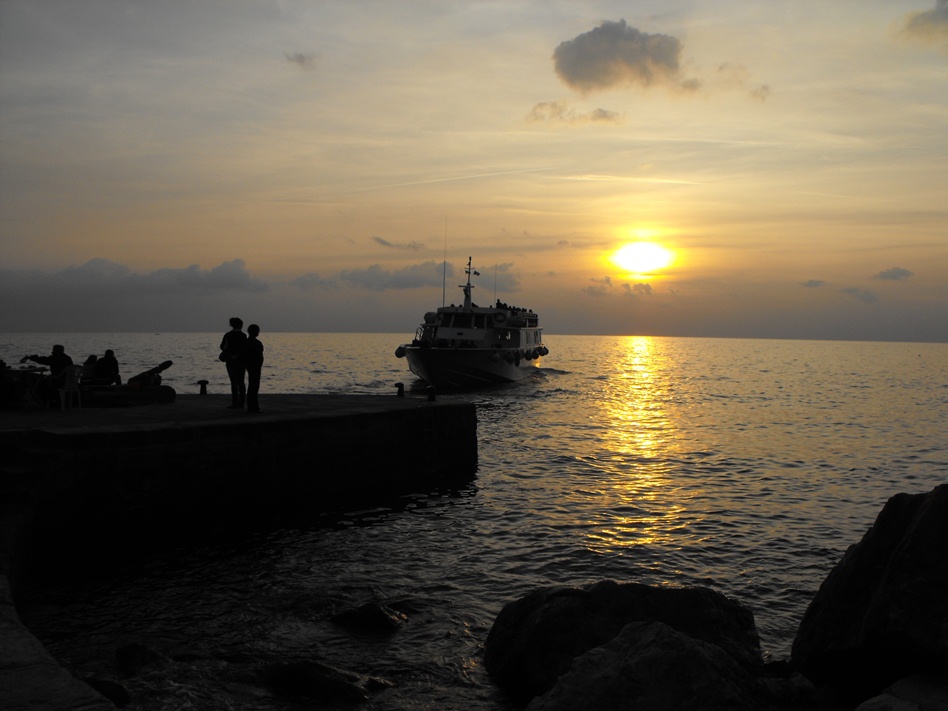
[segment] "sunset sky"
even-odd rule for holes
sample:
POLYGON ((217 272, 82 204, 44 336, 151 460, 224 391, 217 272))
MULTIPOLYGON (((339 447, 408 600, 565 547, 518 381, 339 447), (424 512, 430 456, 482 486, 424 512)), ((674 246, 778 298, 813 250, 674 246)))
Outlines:
POLYGON ((580 333, 928 341, 948 341, 948 0, 485 1, 413 0, 208 1, 0 0, 0 331, 224 331, 232 314, 270 331, 370 331, 412 334, 424 312, 442 304, 444 256, 448 256, 447 303, 458 302, 468 255, 477 269, 475 302, 503 301, 537 310, 548 335, 580 333), (653 242, 674 257, 666 266, 620 266, 609 257, 629 242, 653 242))

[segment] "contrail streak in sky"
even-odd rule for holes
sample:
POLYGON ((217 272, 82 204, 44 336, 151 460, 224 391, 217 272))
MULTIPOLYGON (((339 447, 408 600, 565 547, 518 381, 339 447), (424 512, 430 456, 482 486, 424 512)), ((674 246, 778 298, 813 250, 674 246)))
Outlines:
POLYGON ((402 187, 435 183, 450 182, 482 178, 525 173, 548 171, 554 169, 550 167, 544 168, 535 168, 487 173, 471 175, 430 179, 398 183, 392 183, 364 188, 360 191, 368 191, 396 187, 402 187))

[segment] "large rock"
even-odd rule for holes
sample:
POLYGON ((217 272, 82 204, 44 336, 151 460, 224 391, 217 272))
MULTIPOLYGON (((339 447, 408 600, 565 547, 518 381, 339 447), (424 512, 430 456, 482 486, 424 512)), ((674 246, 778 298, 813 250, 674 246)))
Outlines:
POLYGON ((823 583, 804 616, 792 649, 792 658, 797 667, 814 682, 837 687, 851 703, 870 697, 901 677, 922 673, 944 675, 948 669, 948 485, 941 485, 925 495, 898 494, 889 500, 861 542, 851 547, 823 583))
POLYGON ((883 694, 868 700, 859 705, 856 711, 946 711, 948 707, 948 680, 935 678, 922 675, 917 675, 900 680, 885 690, 883 694))
POLYGON ((659 622, 634 622, 625 626, 613 640, 588 652, 574 661, 570 671, 561 677, 551 691, 531 701, 526 711, 711 711, 775 711, 808 709, 812 711, 819 707, 811 686, 796 680, 761 680, 717 646, 694 639, 659 622))
POLYGON ((748 608, 709 589, 656 587, 633 583, 620 584, 612 581, 603 582, 583 587, 557 587, 541 589, 506 605, 496 619, 486 641, 485 664, 492 679, 518 704, 524 705, 532 698, 549 691, 577 657, 612 640, 630 622, 655 620, 695 639, 716 645, 747 670, 759 669, 762 664, 758 636, 752 612, 748 608))

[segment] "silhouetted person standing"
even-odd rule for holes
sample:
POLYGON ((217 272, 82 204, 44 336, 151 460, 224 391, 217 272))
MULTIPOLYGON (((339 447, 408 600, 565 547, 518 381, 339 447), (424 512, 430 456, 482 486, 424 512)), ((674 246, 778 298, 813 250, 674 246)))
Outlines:
POLYGON ((253 413, 259 413, 258 394, 261 377, 262 366, 264 361, 264 346, 257 338, 260 332, 259 325, 251 324, 248 328, 248 338, 242 350, 240 357, 246 368, 248 378, 247 389, 247 411, 253 413))
POLYGON ((52 353, 48 356, 42 356, 32 355, 26 356, 20 361, 23 363, 30 361, 49 366, 51 377, 51 384, 53 389, 61 387, 65 380, 64 370, 68 366, 74 365, 71 357, 66 354, 63 345, 56 344, 52 348, 52 353))
POLYGON ((65 368, 74 364, 72 358, 66 354, 63 345, 55 344, 52 348, 52 353, 48 356, 29 355, 22 358, 21 363, 30 361, 49 366, 50 372, 50 378, 41 380, 37 391, 42 400, 49 400, 54 394, 56 390, 63 387, 65 383, 65 368))
POLYGON ((220 347, 221 351, 220 360, 225 362, 231 385, 232 399, 231 409, 243 409, 245 399, 244 364, 237 356, 247 341, 247 336, 242 331, 243 322, 240 318, 234 317, 229 320, 232 330, 224 334, 220 347))

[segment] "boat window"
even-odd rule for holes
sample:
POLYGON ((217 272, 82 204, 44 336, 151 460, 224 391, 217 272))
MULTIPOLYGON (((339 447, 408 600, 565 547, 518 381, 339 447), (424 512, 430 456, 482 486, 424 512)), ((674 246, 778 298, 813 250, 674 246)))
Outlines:
POLYGON ((473 314, 467 313, 459 313, 454 315, 454 320, 452 326, 454 328, 472 328, 472 318, 473 314))

